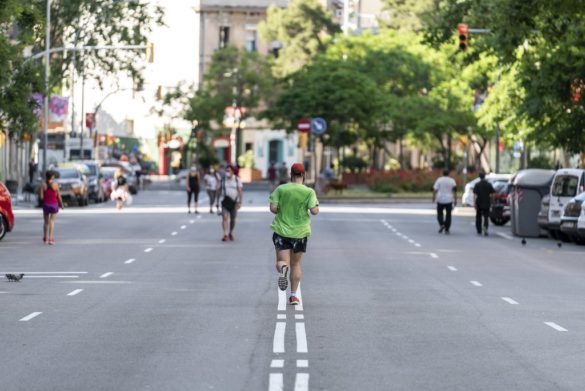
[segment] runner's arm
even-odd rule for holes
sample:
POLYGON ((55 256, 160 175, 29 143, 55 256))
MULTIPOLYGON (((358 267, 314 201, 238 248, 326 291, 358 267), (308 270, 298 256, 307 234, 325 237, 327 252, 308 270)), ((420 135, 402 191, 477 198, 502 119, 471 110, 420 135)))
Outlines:
POLYGON ((316 206, 312 208, 310 208, 310 213, 313 215, 317 215, 319 212, 319 205, 316 206))
POLYGON ((277 214, 278 212, 278 205, 276 204, 270 203, 270 210, 273 214, 277 214))

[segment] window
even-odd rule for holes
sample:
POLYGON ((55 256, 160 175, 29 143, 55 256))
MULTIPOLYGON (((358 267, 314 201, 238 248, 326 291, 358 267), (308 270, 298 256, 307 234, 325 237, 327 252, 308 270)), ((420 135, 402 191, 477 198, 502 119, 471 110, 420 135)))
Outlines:
POLYGON ((256 52, 257 50, 257 32, 254 28, 254 30, 251 29, 246 31, 246 38, 245 47, 248 52, 256 52))
POLYGON ((253 150, 253 143, 245 143, 245 150, 246 152, 250 150, 250 151, 253 150))
POLYGON ((579 180, 579 177, 571 175, 559 175, 554 179, 553 187, 552 196, 561 197, 574 197, 577 192, 577 188, 579 180))
POLYGON ((224 48, 228 45, 229 41, 229 36, 230 28, 227 26, 221 26, 219 32, 219 49, 224 48))

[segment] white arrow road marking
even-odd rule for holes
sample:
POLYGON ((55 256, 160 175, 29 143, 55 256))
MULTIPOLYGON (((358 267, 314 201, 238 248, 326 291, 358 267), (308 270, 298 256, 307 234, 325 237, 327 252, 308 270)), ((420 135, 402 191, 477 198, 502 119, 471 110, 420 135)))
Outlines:
POLYGON ((558 331, 563 332, 567 332, 568 330, 563 327, 562 327, 557 324, 553 322, 544 322, 546 325, 558 331))
POLYGON ((309 374, 307 373, 298 373, 296 374, 294 391, 308 391, 309 389, 309 374))
POLYGON ((74 296, 82 292, 84 290, 82 289, 77 289, 73 291, 66 295, 69 296, 74 296))
POLYGON ((42 312, 34 312, 26 316, 19 320, 24 322, 29 321, 34 318, 42 314, 42 312))
POLYGON ((296 323, 296 335, 297 349, 297 353, 306 353, 308 352, 306 335, 305 324, 304 322, 300 322, 296 323))
POLYGON ((519 305, 519 303, 511 298, 507 297, 502 297, 502 301, 503 300, 509 303, 510 304, 515 305, 519 305))
POLYGON ((268 390, 271 391, 283 391, 284 387, 283 382, 283 374, 281 373, 271 373, 269 377, 269 385, 268 390))
POLYGON ((285 335, 286 323, 284 322, 277 322, 276 324, 274 337, 273 342, 273 352, 276 353, 284 353, 285 351, 285 335))

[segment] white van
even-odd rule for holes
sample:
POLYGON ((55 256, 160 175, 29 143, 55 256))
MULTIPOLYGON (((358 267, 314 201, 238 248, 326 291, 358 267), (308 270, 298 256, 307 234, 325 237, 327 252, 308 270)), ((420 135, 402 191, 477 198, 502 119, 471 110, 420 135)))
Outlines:
POLYGON ((548 229, 553 237, 560 237, 560 230, 561 218, 564 212, 564 208, 572 198, 585 191, 585 170, 581 169, 559 169, 554 176, 550 191, 548 229))

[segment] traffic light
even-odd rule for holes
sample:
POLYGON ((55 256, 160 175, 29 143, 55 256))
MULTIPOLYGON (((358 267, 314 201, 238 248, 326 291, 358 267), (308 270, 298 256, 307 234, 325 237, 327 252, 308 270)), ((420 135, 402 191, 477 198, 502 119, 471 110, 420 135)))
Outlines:
POLYGON ((467 24, 461 23, 459 25, 458 23, 459 44, 459 49, 464 52, 467 48, 469 44, 469 32, 467 24))

